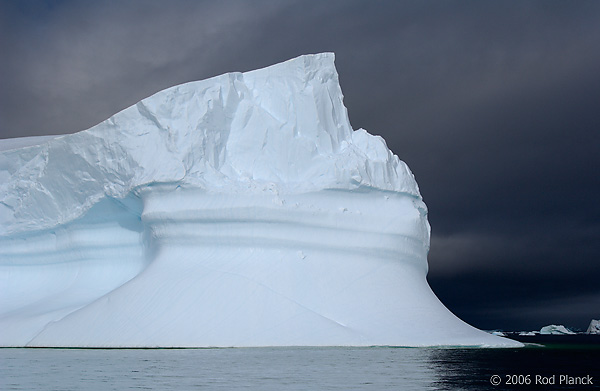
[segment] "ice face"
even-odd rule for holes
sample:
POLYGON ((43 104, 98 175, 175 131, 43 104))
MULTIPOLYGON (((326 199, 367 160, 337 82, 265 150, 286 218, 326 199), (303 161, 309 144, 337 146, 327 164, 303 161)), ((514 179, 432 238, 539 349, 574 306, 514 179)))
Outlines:
POLYGON ((453 316, 435 297, 426 282, 429 229, 426 209, 410 169, 388 149, 383 139, 350 127, 331 53, 304 56, 257 71, 230 74, 169 88, 139 102, 89 130, 66 136, 0 141, 0 330, 0 346, 101 346, 120 347, 324 345, 434 345, 515 346, 513 342, 474 329, 453 316))

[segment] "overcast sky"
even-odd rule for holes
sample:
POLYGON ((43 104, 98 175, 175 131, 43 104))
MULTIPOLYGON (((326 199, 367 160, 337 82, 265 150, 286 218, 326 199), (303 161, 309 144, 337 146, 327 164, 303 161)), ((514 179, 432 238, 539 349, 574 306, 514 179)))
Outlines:
POLYGON ((600 319, 600 1, 592 1, 242 1, 0 1, 0 138, 69 133, 88 128, 163 88, 232 71, 245 71, 266 66, 303 54, 330 51, 336 52, 336 62, 352 125, 385 137, 389 147, 413 170, 428 208, 432 231, 429 282, 442 301, 461 318, 480 328, 512 330, 537 329, 552 322, 585 330, 591 318, 600 319))

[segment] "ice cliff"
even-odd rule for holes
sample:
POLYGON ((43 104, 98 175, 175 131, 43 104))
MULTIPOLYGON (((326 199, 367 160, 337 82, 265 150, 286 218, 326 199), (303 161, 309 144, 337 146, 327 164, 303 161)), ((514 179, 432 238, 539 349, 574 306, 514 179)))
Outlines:
POLYGON ((165 347, 311 345, 387 345, 410 346, 441 345, 513 346, 517 343, 472 328, 455 317, 438 301, 426 282, 429 229, 426 209, 410 169, 389 150, 382 138, 351 128, 343 101, 332 53, 304 56, 253 72, 233 73, 172 87, 143 100, 90 129, 66 136, 0 140, 0 346, 165 347))

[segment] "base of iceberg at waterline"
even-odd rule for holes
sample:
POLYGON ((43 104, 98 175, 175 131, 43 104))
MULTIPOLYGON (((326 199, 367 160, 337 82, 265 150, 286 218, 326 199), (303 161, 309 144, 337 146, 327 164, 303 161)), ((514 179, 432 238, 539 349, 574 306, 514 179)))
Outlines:
MULTIPOLYGON (((515 346, 512 341, 492 336, 465 324, 448 311, 433 294, 426 281, 425 248, 413 233, 423 217, 413 203, 420 201, 404 195, 372 190, 365 192, 331 191, 293 195, 214 196, 193 190, 170 188, 158 189, 154 186, 128 198, 122 203, 117 200, 103 202, 63 231, 48 232, 24 242, 70 239, 69 248, 76 248, 78 259, 55 263, 23 266, 11 278, 12 301, 16 307, 11 316, 0 319, 2 346, 155 347, 377 345, 408 346, 455 345, 482 346, 515 346), (152 236, 152 244, 142 251, 142 243, 152 236), (115 247, 120 248, 120 256, 115 256, 115 247), (150 255, 152 262, 143 261, 150 255)), ((72 256, 60 252, 55 260, 72 256)))

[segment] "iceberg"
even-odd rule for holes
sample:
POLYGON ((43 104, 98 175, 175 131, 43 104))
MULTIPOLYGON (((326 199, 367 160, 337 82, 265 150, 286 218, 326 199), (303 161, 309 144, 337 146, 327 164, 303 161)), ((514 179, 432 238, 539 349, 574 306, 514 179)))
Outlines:
POLYGON ((600 320, 598 320, 592 319, 589 325, 587 331, 586 329, 586 334, 600 334, 600 320))
POLYGON ((572 331, 566 328, 565 326, 561 325, 549 325, 541 328, 540 333, 542 335, 568 335, 577 334, 572 331))
POLYGON ((517 342, 485 333, 464 323, 442 305, 426 282, 430 230, 426 208, 409 167, 390 151, 382 138, 350 126, 332 53, 303 56, 259 70, 228 74, 171 87, 147 98, 87 130, 69 135, 0 140, 0 346, 61 347, 139 347, 358 346, 382 345, 401 346, 521 346, 517 342))
POLYGON ((535 336, 539 334, 539 332, 537 331, 523 331, 518 333, 519 336, 535 336))

